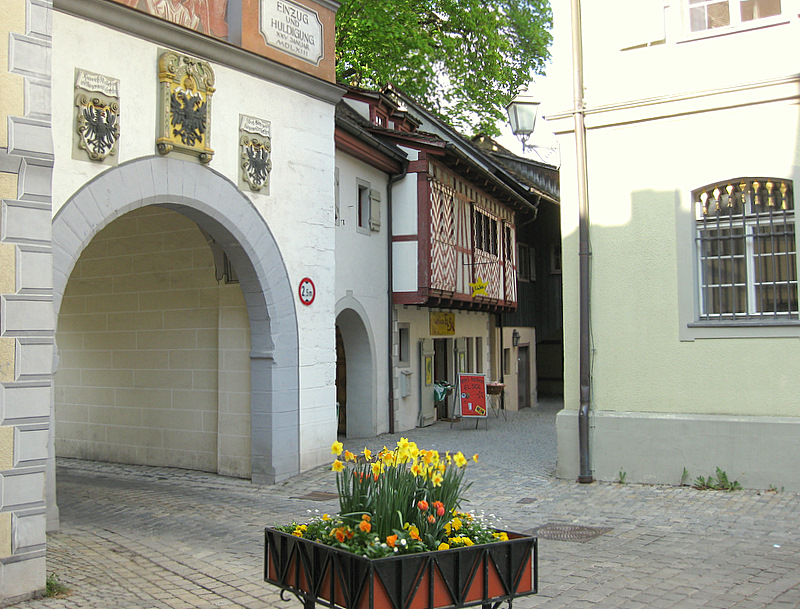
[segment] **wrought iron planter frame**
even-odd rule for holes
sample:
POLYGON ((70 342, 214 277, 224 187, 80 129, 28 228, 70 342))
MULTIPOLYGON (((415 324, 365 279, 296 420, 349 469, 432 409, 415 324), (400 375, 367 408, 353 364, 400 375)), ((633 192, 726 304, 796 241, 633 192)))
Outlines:
POLYGON ((505 601, 510 609, 514 598, 538 593, 538 565, 537 538, 508 532, 509 540, 468 547, 371 559, 267 527, 265 534, 265 581, 280 587, 282 600, 287 600, 285 593, 291 593, 303 603, 305 609, 314 609, 316 603, 332 609, 451 609, 481 605, 483 609, 497 609, 505 601))

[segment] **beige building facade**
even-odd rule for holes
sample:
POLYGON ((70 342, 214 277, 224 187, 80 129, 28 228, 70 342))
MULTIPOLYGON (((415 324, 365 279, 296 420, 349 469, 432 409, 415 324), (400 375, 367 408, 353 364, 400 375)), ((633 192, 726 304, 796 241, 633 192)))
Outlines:
POLYGON ((714 473, 718 467, 746 487, 800 489, 796 464, 800 458, 800 383, 796 363, 800 357, 794 188, 800 175, 800 82, 791 49, 800 30, 796 3, 787 0, 713 3, 675 0, 619 1, 611 3, 581 3, 582 33, 568 3, 554 4, 557 63, 551 73, 561 97, 551 100, 548 118, 561 144, 565 359, 565 410, 558 416, 559 475, 570 478, 579 474, 579 199, 578 114, 584 120, 588 193, 591 405, 589 416, 589 453, 593 478, 614 481, 625 471, 627 481, 676 484, 714 473), (583 42, 582 62, 569 60, 573 35, 583 42), (583 85, 577 96, 584 106, 573 106, 571 83, 576 75, 583 85), (625 13, 630 19, 610 19, 608 15, 625 13))

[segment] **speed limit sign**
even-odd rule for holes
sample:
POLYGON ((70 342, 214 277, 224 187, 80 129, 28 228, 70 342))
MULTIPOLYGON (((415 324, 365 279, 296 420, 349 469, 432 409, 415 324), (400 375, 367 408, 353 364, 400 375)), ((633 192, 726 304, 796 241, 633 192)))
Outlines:
POLYGON ((315 298, 315 286, 313 282, 310 278, 306 277, 300 281, 298 291, 301 303, 307 306, 312 304, 315 298))

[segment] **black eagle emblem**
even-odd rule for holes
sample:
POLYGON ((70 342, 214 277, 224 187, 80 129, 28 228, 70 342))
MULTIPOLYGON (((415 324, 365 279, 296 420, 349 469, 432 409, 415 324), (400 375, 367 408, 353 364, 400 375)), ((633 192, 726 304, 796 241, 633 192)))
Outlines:
POLYGON ((173 136, 179 137, 184 145, 193 146, 202 141, 206 129, 207 113, 207 106, 200 95, 193 95, 189 92, 179 89, 171 95, 171 123, 173 127, 173 136))
POLYGON ((255 141, 246 147, 246 151, 248 159, 246 168, 252 181, 257 184, 263 184, 266 180, 271 167, 271 162, 269 156, 269 150, 263 145, 255 141))
POLYGON ((91 146, 93 153, 102 154, 112 148, 118 138, 119 128, 117 124, 117 114, 108 107, 95 100, 91 103, 84 106, 82 112, 85 123, 83 132, 86 142, 91 146))

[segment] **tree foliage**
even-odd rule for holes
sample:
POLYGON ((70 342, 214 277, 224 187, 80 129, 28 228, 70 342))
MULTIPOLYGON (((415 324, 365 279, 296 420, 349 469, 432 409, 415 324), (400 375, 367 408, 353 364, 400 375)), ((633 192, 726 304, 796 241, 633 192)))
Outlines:
POLYGON ((342 0, 337 16, 336 46, 337 78, 344 84, 366 88, 379 88, 390 83, 436 112, 462 132, 497 134, 496 122, 505 120, 504 107, 535 74, 542 74, 549 55, 548 49, 552 19, 548 0, 342 0))

